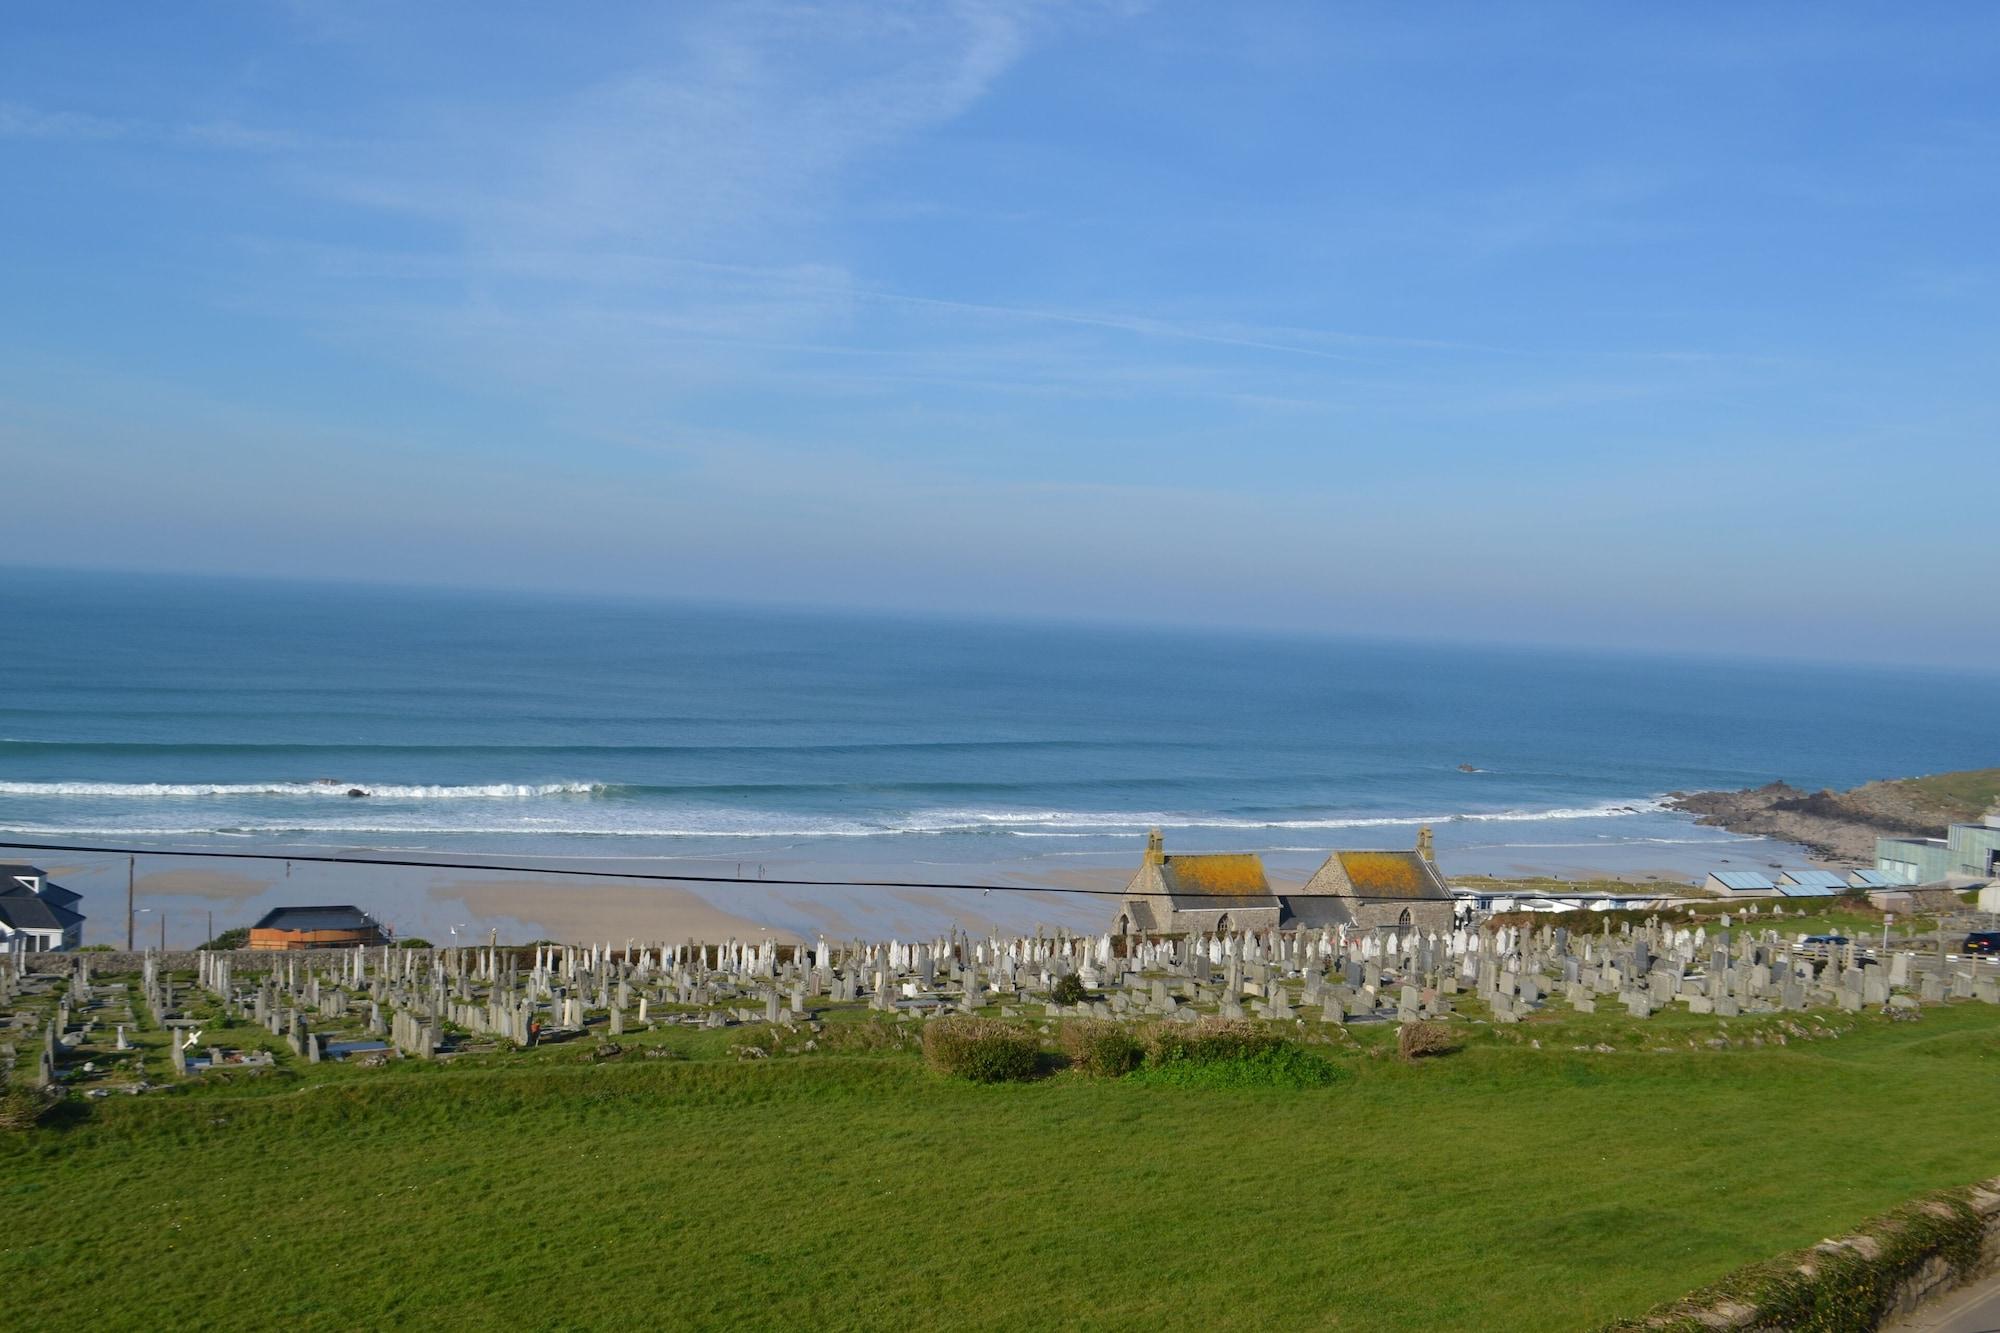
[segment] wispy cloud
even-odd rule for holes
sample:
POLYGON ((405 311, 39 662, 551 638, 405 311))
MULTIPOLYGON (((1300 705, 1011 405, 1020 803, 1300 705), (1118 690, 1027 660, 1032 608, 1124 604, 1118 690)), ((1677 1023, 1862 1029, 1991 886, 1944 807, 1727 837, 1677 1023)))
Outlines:
POLYGON ((131 131, 130 125, 123 121, 72 111, 46 110, 14 103, 0 103, 0 138, 23 140, 80 141, 103 141, 126 137, 131 131))
POLYGON ((487 250, 565 249, 615 238, 666 247, 724 243, 748 229, 790 231, 825 210, 839 174, 868 155, 951 119, 976 102, 1019 59, 1045 15, 1043 5, 963 0, 945 5, 852 6, 767 3, 688 13, 686 24, 651 50, 631 50, 623 71, 514 107, 512 117, 469 125, 449 113, 400 128, 405 150, 376 150, 352 162, 329 164, 313 176, 313 185, 348 201, 455 223, 487 250))
POLYGON ((78 144, 128 142, 205 151, 262 153, 298 147, 303 141, 291 132, 249 126, 229 119, 175 124, 164 124, 64 110, 50 110, 14 103, 0 103, 0 139, 33 140, 78 144))

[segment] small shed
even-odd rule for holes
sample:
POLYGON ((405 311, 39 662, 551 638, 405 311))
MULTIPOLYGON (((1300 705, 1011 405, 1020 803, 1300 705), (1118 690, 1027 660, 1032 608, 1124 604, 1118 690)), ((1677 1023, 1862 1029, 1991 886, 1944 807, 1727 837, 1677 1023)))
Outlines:
POLYGON ((386 943, 387 935, 376 921, 358 908, 349 905, 329 906, 279 907, 265 914, 249 931, 249 948, 265 950, 287 950, 321 948, 342 948, 386 943))
POLYGON ((1707 877, 1702 886, 1708 891, 1725 895, 1775 895, 1778 891, 1776 883, 1760 872, 1748 871, 1713 871, 1707 877))

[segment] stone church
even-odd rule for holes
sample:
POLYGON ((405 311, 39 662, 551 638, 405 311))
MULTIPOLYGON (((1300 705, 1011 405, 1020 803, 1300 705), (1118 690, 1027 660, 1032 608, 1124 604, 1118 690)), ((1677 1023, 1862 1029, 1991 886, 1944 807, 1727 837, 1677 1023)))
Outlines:
POLYGON ((1260 856, 1252 853, 1167 854, 1159 829, 1149 833, 1143 862, 1120 899, 1114 924, 1115 934, 1169 934, 1352 927, 1363 929, 1415 927, 1441 933, 1453 928, 1455 901, 1434 859, 1430 828, 1424 826, 1412 851, 1334 851, 1297 893, 1277 894, 1268 882, 1260 856))

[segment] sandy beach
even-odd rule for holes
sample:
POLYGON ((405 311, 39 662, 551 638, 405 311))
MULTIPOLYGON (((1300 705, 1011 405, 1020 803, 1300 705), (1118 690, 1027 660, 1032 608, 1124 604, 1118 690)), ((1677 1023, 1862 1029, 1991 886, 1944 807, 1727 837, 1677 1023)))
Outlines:
POLYGON ((550 939, 568 942, 637 940, 652 943, 773 938, 796 943, 798 935, 720 909, 693 893, 674 886, 524 877, 454 881, 430 886, 427 897, 465 919, 452 924, 463 934, 498 930, 504 939, 550 939))
MULTIPOLYGON (((508 940, 644 941, 920 937, 958 928, 980 933, 1102 930, 1113 914, 1112 904, 1138 862, 1139 848, 1054 853, 993 860, 930 858, 918 862, 875 858, 866 845, 827 843, 753 861, 665 857, 521 858, 548 867, 533 874, 283 860, 286 852, 326 854, 327 849, 274 848, 271 862, 139 857, 135 891, 142 933, 155 940, 163 918, 169 944, 192 948, 214 931, 248 925, 274 906, 347 903, 365 910, 399 935, 439 940, 497 932, 508 940), (673 883, 562 875, 563 868, 716 878, 673 883), (892 887, 856 881, 948 882, 991 886, 964 890, 892 887)), ((1536 845, 1462 843, 1439 851, 1448 875, 1613 880, 1663 888, 1686 884, 1711 868, 1761 869, 1813 864, 1802 849, 1764 839, 1727 837, 1691 826, 1687 841, 1536 845)), ((60 855, 46 860, 59 882, 83 894, 87 942, 123 943, 126 861, 122 856, 60 855)), ((1262 852, 1274 889, 1294 889, 1305 881, 1326 855, 1321 849, 1282 847, 1262 852)), ((1190 839, 1168 850, 1204 850, 1190 839)), ((368 856, 367 848, 347 848, 340 855, 368 856)))

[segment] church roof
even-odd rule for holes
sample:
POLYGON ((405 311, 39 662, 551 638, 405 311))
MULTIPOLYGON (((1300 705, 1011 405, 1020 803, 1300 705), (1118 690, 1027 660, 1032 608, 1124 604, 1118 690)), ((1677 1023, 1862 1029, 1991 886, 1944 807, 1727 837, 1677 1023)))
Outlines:
POLYGON ((1269 894, 1270 888, 1260 857, 1250 853, 1171 855, 1165 858, 1164 868, 1170 891, 1196 894, 1247 895, 1269 894))
POLYGON ((1177 910, 1212 910, 1246 907, 1277 907, 1259 855, 1248 853, 1167 855, 1161 868, 1171 904, 1177 910))
POLYGON ((1362 900, 1449 900, 1452 895, 1434 863, 1416 851, 1340 851, 1332 853, 1304 887, 1307 894, 1332 894, 1362 900))
POLYGON ((1126 888, 1128 921, 1141 929, 1173 928, 1176 913, 1233 911, 1248 908, 1278 909, 1284 926, 1318 928, 1355 924, 1358 904, 1402 901, 1452 903, 1452 891, 1429 853, 1429 829, 1419 836, 1417 849, 1405 851, 1333 851, 1298 893, 1277 894, 1269 883, 1261 858, 1253 853, 1166 855, 1157 830, 1149 835, 1146 857, 1126 888))
POLYGON ((1434 868, 1414 851, 1345 851, 1337 854, 1356 895, 1369 897, 1428 898, 1450 896, 1439 883, 1434 868))
POLYGON ((1260 857, 1253 853, 1165 855, 1141 867, 1126 891, 1136 896, 1166 896, 1171 911, 1216 911, 1254 907, 1278 908, 1260 857))

